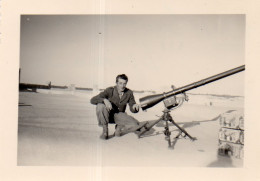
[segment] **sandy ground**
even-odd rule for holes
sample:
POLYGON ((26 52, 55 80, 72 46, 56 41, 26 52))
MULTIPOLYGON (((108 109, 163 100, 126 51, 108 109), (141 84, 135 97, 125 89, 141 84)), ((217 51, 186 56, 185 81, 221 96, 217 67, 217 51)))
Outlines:
MULTIPOLYGON (((88 102, 91 95, 79 94, 54 94, 49 92, 41 93, 19 92, 18 142, 18 165, 39 166, 45 165, 66 166, 121 166, 140 167, 144 166, 149 167, 159 166, 174 167, 243 167, 243 160, 221 156, 217 156, 218 141, 219 121, 218 116, 222 113, 231 110, 243 111, 243 106, 241 106, 241 100, 232 100, 232 104, 218 104, 211 106, 204 104, 197 104, 193 101, 186 103, 179 109, 172 111, 171 115, 175 121, 191 135, 198 139, 193 142, 188 138, 173 139, 178 133, 176 126, 170 126, 172 147, 168 149, 168 144, 163 133, 164 128, 162 122, 156 126, 147 134, 142 138, 138 139, 137 135, 130 133, 121 137, 112 137, 108 140, 103 140, 99 139, 102 128, 98 127, 95 112, 95 107, 88 102)), ((156 120, 156 115, 161 115, 163 108, 163 103, 150 109, 146 112, 140 111, 140 113, 134 115, 139 121, 156 120)), ((110 135, 114 134, 114 125, 112 123, 109 127, 110 135)), ((136 98, 138 101, 138 94, 136 98)))

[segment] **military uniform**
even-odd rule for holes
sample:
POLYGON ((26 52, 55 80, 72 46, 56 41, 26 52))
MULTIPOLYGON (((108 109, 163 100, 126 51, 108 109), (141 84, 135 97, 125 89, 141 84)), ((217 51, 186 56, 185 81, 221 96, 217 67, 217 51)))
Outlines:
POLYGON ((127 115, 125 112, 127 104, 129 104, 130 110, 131 112, 135 113, 139 112, 133 109, 133 105, 136 104, 133 93, 130 89, 126 88, 125 89, 122 96, 119 95, 118 91, 116 86, 113 87, 109 87, 99 94, 91 99, 91 103, 95 105, 97 105, 96 110, 98 121, 99 126, 102 126, 105 132, 106 132, 108 123, 115 123, 117 126, 117 130, 126 129, 130 128, 134 126, 137 126, 139 123, 136 119, 131 116, 127 115), (108 99, 112 105, 112 109, 109 111, 106 107, 104 103, 104 99, 108 99))

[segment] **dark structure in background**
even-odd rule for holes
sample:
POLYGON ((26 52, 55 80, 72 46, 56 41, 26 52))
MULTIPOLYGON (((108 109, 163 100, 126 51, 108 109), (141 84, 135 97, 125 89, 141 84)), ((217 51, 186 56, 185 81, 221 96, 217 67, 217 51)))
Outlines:
MULTIPOLYGON (((50 83, 47 85, 35 84, 19 83, 19 91, 37 92, 37 89, 49 89, 53 88, 60 89, 66 89, 70 88, 68 86, 64 86, 52 85, 50 83)), ((87 88, 77 87, 74 89, 79 90, 83 90, 90 91, 94 90, 91 88, 87 88)))
MULTIPOLYGON (((70 88, 68 86, 64 86, 52 85, 51 80, 48 85, 35 84, 23 83, 20 82, 21 74, 21 68, 19 68, 19 91, 28 92, 37 92, 37 89, 52 89, 50 88, 59 89, 66 89, 70 88)), ((75 90, 92 91, 93 91, 93 88, 76 87, 75 86, 75 90)), ((135 90, 132 92, 139 93, 143 93, 146 91, 135 91, 135 90)), ((154 94, 156 92, 154 91, 147 91, 150 92, 154 94)), ((104 91, 104 89, 99 89, 99 91, 104 91)))
MULTIPOLYGON (((68 89, 68 86, 64 86, 52 85, 51 80, 48 85, 35 84, 23 83, 20 82, 21 74, 21 68, 19 68, 19 91, 32 92, 37 92, 37 89, 49 89, 53 88, 60 89, 68 89)), ((74 89, 79 90, 87 90, 91 91, 94 89, 90 88, 85 88, 77 87, 74 89)))
POLYGON ((19 91, 26 91, 37 92, 37 89, 50 89, 49 85, 45 85, 33 84, 20 83, 19 86, 19 91))

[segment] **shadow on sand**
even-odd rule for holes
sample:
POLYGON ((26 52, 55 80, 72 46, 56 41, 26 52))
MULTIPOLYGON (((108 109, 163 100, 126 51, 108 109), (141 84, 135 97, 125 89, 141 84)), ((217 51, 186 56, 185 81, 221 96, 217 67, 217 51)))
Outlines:
MULTIPOLYGON (((169 144, 169 149, 174 149, 174 148, 176 144, 179 139, 189 139, 188 137, 184 137, 184 136, 180 130, 176 127, 176 129, 169 131, 172 133, 177 131, 178 133, 175 135, 171 134, 172 141, 165 138, 168 142, 169 144)), ((183 128, 183 129, 192 127, 200 125, 201 123, 208 122, 217 121, 220 117, 220 115, 210 120, 195 121, 187 122, 179 122, 176 124, 182 124, 181 128, 183 128)), ((142 134, 142 138, 145 137, 157 136, 158 135, 164 134, 164 130, 158 131, 155 134, 155 129, 152 128, 148 131, 143 135, 142 134)), ((164 128, 166 124, 163 120, 161 121, 154 126, 158 127, 162 127, 164 128)), ((169 123, 169 127, 175 126, 171 123, 169 123)), ((231 109, 230 111, 232 111, 231 109)))
POLYGON ((213 162, 206 166, 209 167, 234 167, 233 163, 232 165, 232 160, 230 156, 225 156, 217 155, 217 160, 213 162))
MULTIPOLYGON (((210 120, 195 121, 187 122, 177 122, 178 125, 182 125, 181 124, 184 126, 179 126, 184 129, 187 128, 193 127, 199 125, 201 124, 199 123, 210 122, 215 121, 219 119, 220 116, 218 116, 210 120)), ((148 130, 142 137, 156 136, 157 135, 164 134, 163 131, 163 130, 159 132, 159 131, 154 134, 155 130, 156 129, 151 128, 149 132, 148 130)), ((165 125, 165 121, 161 121, 154 126, 159 127, 163 127, 164 129, 165 125)), ((173 127, 174 125, 171 123, 169 123, 169 127, 173 127)), ((178 128, 176 128, 175 130, 169 131, 171 132, 176 131, 176 129, 178 130, 178 128)))

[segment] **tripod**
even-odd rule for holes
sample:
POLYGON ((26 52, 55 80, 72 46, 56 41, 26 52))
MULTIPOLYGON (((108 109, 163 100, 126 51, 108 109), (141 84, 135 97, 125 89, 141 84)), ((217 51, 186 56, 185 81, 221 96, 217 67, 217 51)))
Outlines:
MULTIPOLYGON (((155 125, 161 121, 165 121, 165 126, 164 135, 166 136, 165 138, 168 142, 168 146, 171 147, 171 141, 170 137, 171 133, 169 130, 169 123, 167 122, 170 122, 179 129, 179 134, 174 138, 179 138, 179 136, 183 136, 184 137, 188 136, 193 142, 197 138, 193 137, 182 128, 175 122, 170 114, 170 113, 173 107, 175 109, 180 106, 181 106, 185 98, 187 101, 186 94, 184 98, 180 100, 179 104, 175 104, 174 106, 169 107, 166 101, 165 104, 165 109, 161 112, 163 112, 163 115, 156 121, 150 124, 146 124, 140 131, 138 135, 139 138, 141 138, 141 137, 144 133, 148 131, 155 125)), ((170 100, 172 105, 172 102, 175 102, 175 100, 170 100)))

